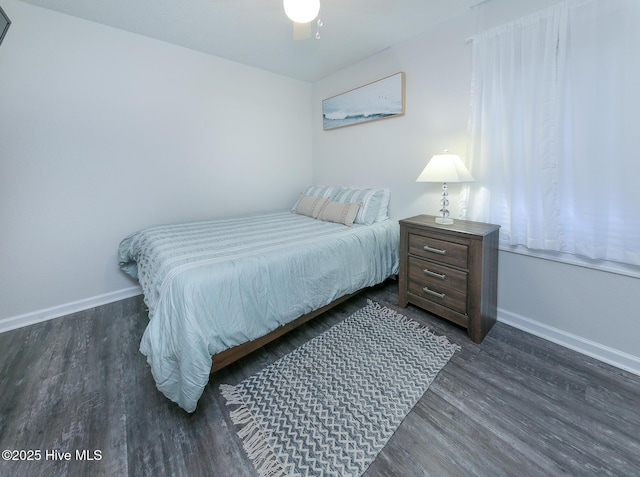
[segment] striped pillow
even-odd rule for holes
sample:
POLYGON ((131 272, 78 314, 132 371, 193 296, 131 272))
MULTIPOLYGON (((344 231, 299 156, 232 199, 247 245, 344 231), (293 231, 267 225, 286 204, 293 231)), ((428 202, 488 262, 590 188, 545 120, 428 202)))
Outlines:
POLYGON ((337 194, 333 200, 337 202, 346 203, 362 203, 355 218, 355 223, 370 225, 376 222, 388 219, 388 206, 390 195, 389 189, 366 189, 342 188, 337 194))
POLYGON ((295 212, 300 200, 304 196, 308 196, 322 198, 330 200, 334 200, 334 198, 338 192, 343 189, 341 187, 333 186, 330 187, 318 185, 316 186, 310 186, 303 192, 298 200, 294 205, 290 211, 295 212))

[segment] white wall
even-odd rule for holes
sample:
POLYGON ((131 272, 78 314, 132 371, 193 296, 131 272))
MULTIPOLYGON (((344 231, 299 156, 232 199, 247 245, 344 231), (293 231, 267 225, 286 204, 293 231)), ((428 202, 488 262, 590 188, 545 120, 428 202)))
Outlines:
MULTIPOLYGON (((472 46, 464 40, 477 32, 553 4, 556 0, 495 0, 314 84, 310 85, 164 43, 34 7, 15 0, 4 0, 2 6, 14 23, 0 48, 0 331, 39 318, 59 315, 135 292, 135 283, 118 270, 116 245, 128 233, 154 223, 205 218, 288 206, 309 182, 392 187, 391 214, 395 219, 438 210, 439 186, 413 182, 431 155, 446 148, 465 156, 472 46), (322 131, 321 100, 399 71, 407 72, 407 111, 405 116, 331 131, 322 131)), ((499 275, 499 319, 640 372, 640 319, 633 300, 640 295, 640 280, 501 251, 499 275)), ((456 214, 456 187, 452 186, 452 213, 456 214)))
POLYGON ((312 178, 311 85, 172 45, 11 0, 3 0, 2 7, 13 22, 0 48, 0 330, 38 318, 58 315, 135 292, 136 283, 120 272, 116 253, 119 242, 126 235, 150 224, 201 219, 289 207, 312 178))
MULTIPOLYGON (((317 183, 391 187, 390 215, 396 219, 424 213, 436 214, 439 208, 440 185, 414 182, 429 158, 446 148, 465 157, 471 74, 471 43, 464 41, 474 34, 554 4, 557 0, 492 0, 434 28, 417 37, 382 52, 314 84, 313 92, 314 142, 314 179, 317 183), (406 116, 329 131, 322 131, 321 100, 400 71, 406 72, 406 116)), ((640 295, 640 279, 555 262, 501 251, 499 273, 499 319, 640 374, 640 314, 635 303, 640 295)), ((452 216, 456 216, 459 186, 450 186, 452 216)), ((630 156, 620 160, 635 160, 630 156)))

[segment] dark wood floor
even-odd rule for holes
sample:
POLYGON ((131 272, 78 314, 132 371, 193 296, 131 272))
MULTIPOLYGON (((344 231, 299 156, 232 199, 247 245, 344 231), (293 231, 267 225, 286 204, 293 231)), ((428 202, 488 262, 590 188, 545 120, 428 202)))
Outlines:
MULTIPOLYGON (((222 382, 233 385, 341 320, 365 304, 367 297, 398 310, 396 283, 391 281, 361 294, 261 350, 214 375, 194 414, 188 415, 157 392, 144 358, 137 350, 147 319, 140 297, 5 333, 0 334, 0 450, 40 450, 40 461, 0 461, 0 476, 254 476, 217 385, 222 382), (53 460, 65 452, 71 452, 71 460, 53 460)), ((398 311, 446 335, 461 347, 368 470, 365 476, 627 476, 640 475, 640 378, 502 324, 498 323, 480 346, 471 342, 462 330, 411 306, 398 311)))

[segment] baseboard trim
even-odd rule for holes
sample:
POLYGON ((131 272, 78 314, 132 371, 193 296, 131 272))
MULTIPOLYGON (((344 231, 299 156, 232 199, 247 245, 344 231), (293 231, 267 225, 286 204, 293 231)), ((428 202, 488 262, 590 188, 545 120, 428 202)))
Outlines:
POLYGON ((142 294, 141 286, 134 286, 129 288, 92 297, 49 308, 7 318, 0 320, 0 333, 31 325, 37 323, 64 316, 121 300, 133 297, 142 294))
POLYGON ((498 309, 498 321, 570 349, 629 372, 640 376, 640 358, 620 351, 581 337, 550 326, 520 315, 502 309, 498 309))

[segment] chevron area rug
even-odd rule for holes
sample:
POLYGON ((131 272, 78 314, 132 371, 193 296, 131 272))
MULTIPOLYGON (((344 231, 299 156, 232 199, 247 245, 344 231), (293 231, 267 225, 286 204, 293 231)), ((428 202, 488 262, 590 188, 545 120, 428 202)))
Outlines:
POLYGON ((230 413, 232 421, 241 428, 238 434, 259 475, 263 477, 292 476, 361 476, 389 440, 402 421, 425 392, 437 374, 459 347, 400 314, 369 300, 368 305, 314 339, 235 386, 220 384, 221 392, 233 409, 230 413))

